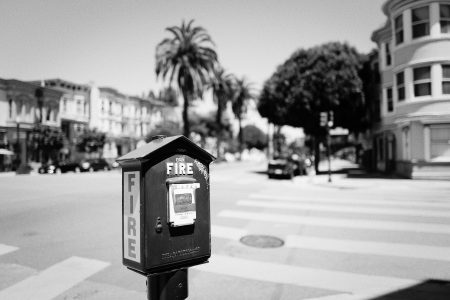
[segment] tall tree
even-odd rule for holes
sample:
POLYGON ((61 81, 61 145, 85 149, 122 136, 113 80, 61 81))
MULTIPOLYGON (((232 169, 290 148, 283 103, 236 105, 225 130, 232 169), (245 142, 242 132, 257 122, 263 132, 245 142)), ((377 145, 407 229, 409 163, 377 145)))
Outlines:
POLYGON ((285 63, 278 67, 270 79, 265 82, 264 87, 259 99, 258 109, 262 116, 267 117, 269 121, 279 125, 289 125, 297 127, 303 127, 305 133, 313 136, 315 140, 316 163, 319 163, 318 148, 319 143, 325 134, 325 129, 319 126, 320 111, 334 111, 334 125, 344 127, 354 132, 361 130, 364 124, 361 114, 364 103, 364 98, 362 94, 362 82, 358 73, 361 67, 361 55, 352 47, 345 43, 332 42, 305 50, 301 49, 295 52, 285 63))
POLYGON ((243 138, 242 119, 246 112, 247 112, 248 102, 255 97, 253 93, 252 84, 244 77, 236 80, 235 89, 235 93, 232 104, 232 109, 234 114, 238 120, 239 126, 239 132, 238 136, 239 140, 239 149, 241 153, 243 149, 243 138))
POLYGON ((221 157, 221 144, 223 136, 224 126, 222 119, 223 113, 226 108, 227 103, 232 100, 234 93, 234 87, 235 77, 231 74, 226 72, 221 66, 217 65, 213 73, 214 75, 211 80, 211 90, 212 88, 214 102, 217 104, 216 122, 217 130, 217 158, 221 157))
POLYGON ((184 101, 183 106, 183 134, 189 138, 190 130, 188 115, 188 108, 191 101, 196 98, 202 98, 203 90, 205 86, 209 81, 214 64, 217 62, 217 55, 214 49, 214 45, 207 31, 203 27, 193 26, 194 19, 186 23, 183 21, 180 27, 176 26, 165 28, 172 36, 161 41, 156 48, 156 75, 168 81, 170 86, 175 81, 178 88, 181 92, 184 101))

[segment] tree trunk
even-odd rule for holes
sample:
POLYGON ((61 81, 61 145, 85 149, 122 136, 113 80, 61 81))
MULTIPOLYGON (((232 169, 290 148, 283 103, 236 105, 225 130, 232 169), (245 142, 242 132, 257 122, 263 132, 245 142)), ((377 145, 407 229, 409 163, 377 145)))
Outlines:
POLYGON ((189 95, 184 91, 182 91, 183 99, 184 100, 183 105, 182 120, 183 118, 183 134, 188 138, 190 138, 190 126, 188 116, 189 99, 189 95))
POLYGON ((238 141, 239 139, 239 144, 240 160, 242 155, 243 149, 243 138, 242 121, 240 116, 238 118, 239 128, 238 141))
POLYGON ((216 117, 217 131, 217 145, 216 143, 217 151, 217 158, 219 158, 221 157, 221 153, 220 148, 221 150, 222 134, 223 129, 222 126, 222 104, 220 100, 221 99, 216 99, 218 104, 218 108, 216 117))

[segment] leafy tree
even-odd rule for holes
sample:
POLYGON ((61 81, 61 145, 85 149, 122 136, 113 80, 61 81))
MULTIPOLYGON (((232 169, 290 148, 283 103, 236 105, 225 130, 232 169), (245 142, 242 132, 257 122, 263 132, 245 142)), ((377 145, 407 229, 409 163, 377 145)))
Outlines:
POLYGON ((297 127, 303 127, 305 133, 315 137, 316 163, 319 163, 318 150, 319 141, 325 136, 325 129, 319 126, 320 111, 334 111, 334 125, 344 127, 354 132, 360 131, 364 125, 361 116, 364 105, 364 98, 362 94, 362 82, 358 73, 361 67, 361 55, 352 47, 345 43, 332 42, 305 50, 301 49, 295 52, 285 63, 278 67, 275 73, 265 83, 259 99, 258 109, 261 115, 268 118, 270 122, 279 125, 289 125, 297 127))
POLYGON ((176 90, 169 86, 165 88, 160 91, 158 99, 169 106, 174 107, 178 106, 179 102, 178 101, 178 95, 176 91, 176 90))
POLYGON ((240 152, 242 152, 243 143, 243 139, 242 120, 243 117, 247 111, 247 107, 250 100, 256 98, 253 94, 252 85, 245 77, 236 80, 235 89, 235 93, 232 104, 232 109, 234 114, 238 120, 239 124, 239 131, 238 138, 240 146, 240 152))
POLYGON ((208 33, 204 28, 197 26, 193 26, 194 20, 190 20, 187 24, 183 21, 180 27, 176 26, 165 28, 172 34, 171 38, 166 38, 157 45, 156 50, 156 76, 168 80, 170 86, 174 80, 181 93, 184 101, 183 106, 183 134, 188 137, 190 133, 188 114, 189 103, 197 97, 202 98, 204 86, 208 83, 214 65, 217 61, 217 55, 213 47, 213 43, 208 33))
POLYGON ((67 139, 63 132, 58 128, 54 128, 44 125, 40 124, 36 124, 33 129, 31 135, 31 149, 32 159, 36 161, 47 162, 49 159, 56 160, 58 159, 58 152, 63 148, 64 144, 67 139))
POLYGON ((102 151, 105 143, 106 138, 106 134, 102 132, 99 132, 95 130, 87 129, 77 138, 76 146, 78 151, 87 153, 100 152, 102 151))
POLYGON ((248 149, 255 148, 262 150, 267 146, 267 137, 265 133, 259 128, 256 126, 252 125, 248 125, 243 128, 243 137, 244 143, 248 149))
POLYGON ((178 124, 176 122, 170 121, 164 121, 160 123, 155 127, 155 128, 150 131, 146 138, 145 137, 146 142, 149 142, 153 136, 159 135, 170 136, 182 134, 178 124))
POLYGON ((214 102, 218 105, 216 116, 217 140, 217 158, 220 158, 221 154, 220 152, 221 146, 222 137, 224 129, 224 126, 222 118, 223 116, 223 112, 226 108, 228 101, 231 101, 234 94, 234 90, 233 90, 235 78, 232 74, 226 72, 222 67, 217 65, 215 68, 213 74, 215 75, 211 78, 211 82, 210 84, 212 89, 214 102))

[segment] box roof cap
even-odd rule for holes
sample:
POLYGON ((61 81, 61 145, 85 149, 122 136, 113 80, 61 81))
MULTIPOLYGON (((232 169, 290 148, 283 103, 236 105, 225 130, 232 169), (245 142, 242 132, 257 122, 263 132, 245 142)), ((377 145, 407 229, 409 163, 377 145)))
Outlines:
POLYGON ((144 145, 128 153, 117 159, 118 162, 120 163, 127 160, 140 159, 148 157, 154 152, 170 145, 177 144, 181 143, 190 148, 191 150, 198 151, 200 155, 206 158, 209 162, 214 161, 215 157, 205 150, 194 143, 183 135, 177 135, 175 136, 166 137, 164 136, 157 136, 153 137, 151 141, 144 145))

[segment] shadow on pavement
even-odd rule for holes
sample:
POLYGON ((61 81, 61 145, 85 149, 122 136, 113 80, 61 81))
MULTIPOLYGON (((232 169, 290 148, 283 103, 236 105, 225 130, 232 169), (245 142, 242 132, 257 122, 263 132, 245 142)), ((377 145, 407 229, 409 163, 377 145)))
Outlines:
POLYGON ((450 281, 438 280, 430 279, 413 286, 373 298, 370 298, 370 300, 404 300, 408 299, 413 300, 446 300, 450 299, 450 281))

